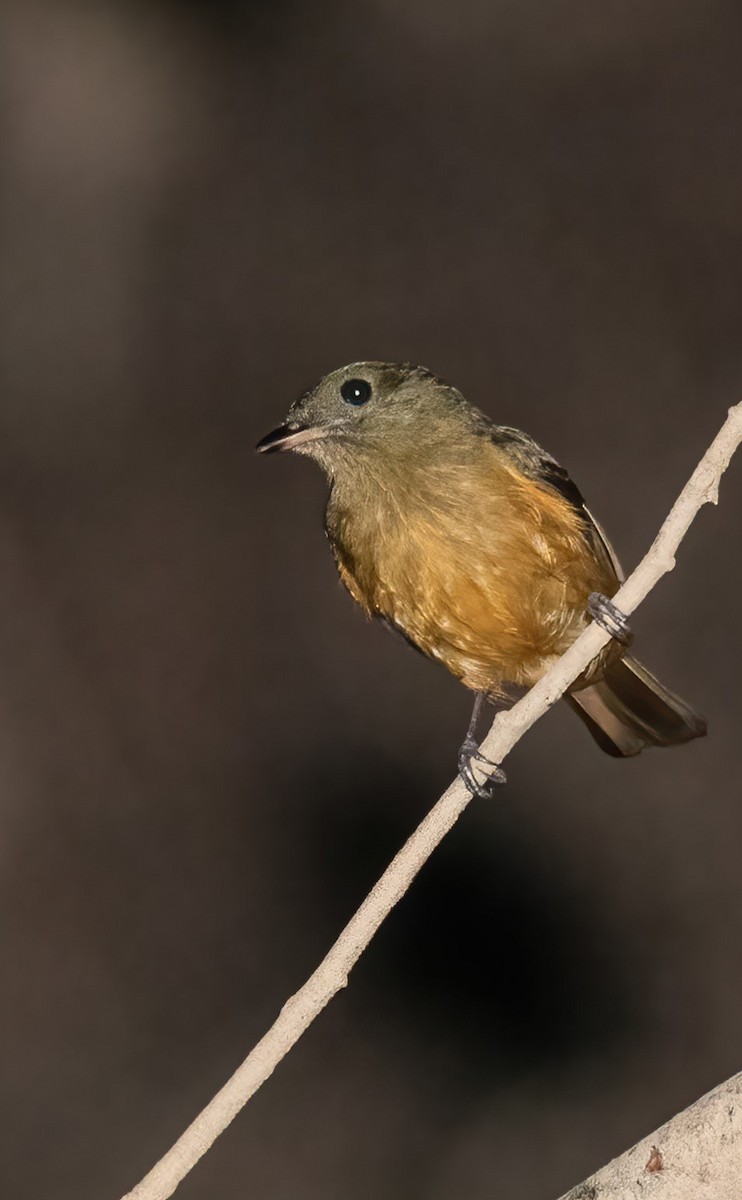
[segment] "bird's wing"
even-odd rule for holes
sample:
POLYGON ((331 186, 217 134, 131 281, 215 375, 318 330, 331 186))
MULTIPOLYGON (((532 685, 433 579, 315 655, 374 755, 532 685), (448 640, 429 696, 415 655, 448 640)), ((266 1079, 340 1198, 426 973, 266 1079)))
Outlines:
POLYGON ((581 493, 566 470, 531 438, 520 430, 510 427, 493 425, 489 431, 493 442, 509 453, 525 476, 561 495, 581 517, 587 533, 600 553, 604 554, 620 582, 625 578, 624 573, 617 555, 601 526, 589 510, 581 493))

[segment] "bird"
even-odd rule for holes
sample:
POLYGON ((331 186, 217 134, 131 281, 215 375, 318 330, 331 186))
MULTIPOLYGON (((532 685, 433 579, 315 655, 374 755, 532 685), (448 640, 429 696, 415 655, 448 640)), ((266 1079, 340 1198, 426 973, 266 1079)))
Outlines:
MULTIPOLYGON (((324 526, 343 585, 366 614, 402 634, 408 643, 444 667, 476 695, 472 716, 458 759, 460 775, 471 793, 490 796, 492 782, 504 781, 504 772, 481 755, 475 731, 485 704, 506 705, 517 689, 534 685, 591 621, 591 596, 608 607, 624 576, 618 558, 567 471, 526 433, 493 420, 425 366, 362 360, 328 373, 292 405, 284 423, 257 443, 258 452, 292 451, 315 460, 330 481, 324 526)), ((646 747, 682 744, 707 733, 705 719, 626 651, 628 638, 613 638, 564 695, 602 750, 616 757, 633 757, 646 747)))

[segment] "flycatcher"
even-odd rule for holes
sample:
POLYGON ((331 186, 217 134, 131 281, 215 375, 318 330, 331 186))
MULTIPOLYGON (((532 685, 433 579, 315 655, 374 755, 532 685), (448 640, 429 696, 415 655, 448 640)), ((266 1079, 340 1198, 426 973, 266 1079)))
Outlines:
MULTIPOLYGON (((471 765, 481 759, 475 737, 477 716, 484 701, 503 701, 510 686, 531 687, 589 623, 588 602, 592 592, 612 597, 623 577, 616 555, 567 472, 523 431, 495 424, 454 389, 420 366, 359 361, 329 374, 292 406, 285 423, 258 443, 259 451, 292 450, 317 460, 331 483, 324 523, 342 581, 367 614, 384 621, 478 695, 459 759, 461 775, 472 792, 483 794, 471 765)), ((667 689, 614 639, 564 697, 604 751, 627 758, 647 747, 676 745, 706 734, 705 718, 667 689)))

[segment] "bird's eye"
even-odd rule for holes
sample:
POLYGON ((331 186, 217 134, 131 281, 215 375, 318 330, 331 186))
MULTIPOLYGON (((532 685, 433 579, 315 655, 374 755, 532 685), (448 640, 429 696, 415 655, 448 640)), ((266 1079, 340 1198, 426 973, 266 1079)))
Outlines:
POLYGON ((370 399, 372 392, 371 386, 366 380, 360 379, 352 379, 344 381, 340 389, 340 393, 344 401, 350 404, 357 406, 363 405, 370 399))

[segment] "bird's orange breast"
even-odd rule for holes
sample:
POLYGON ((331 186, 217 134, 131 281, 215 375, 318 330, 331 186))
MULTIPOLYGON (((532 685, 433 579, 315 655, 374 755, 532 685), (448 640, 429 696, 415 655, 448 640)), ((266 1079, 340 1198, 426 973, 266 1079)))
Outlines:
POLYGON ((370 615, 384 617, 429 656, 440 661, 469 688, 499 696, 507 683, 531 685, 544 671, 553 657, 562 653, 584 627, 587 598, 595 589, 612 594, 618 584, 611 566, 597 552, 578 511, 557 493, 525 477, 492 447, 475 462, 426 470, 424 479, 399 475, 393 488, 378 481, 368 484, 363 505, 341 500, 328 508, 328 530, 342 579, 353 596, 370 615))

